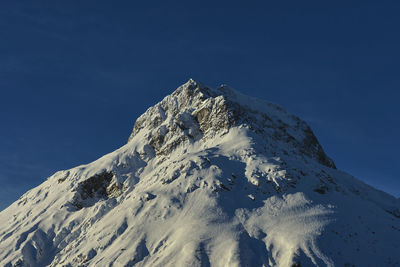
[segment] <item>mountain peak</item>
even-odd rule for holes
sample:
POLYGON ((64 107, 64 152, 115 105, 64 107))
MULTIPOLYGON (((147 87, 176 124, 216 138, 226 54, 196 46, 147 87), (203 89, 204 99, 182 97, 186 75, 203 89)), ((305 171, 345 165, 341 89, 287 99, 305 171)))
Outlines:
POLYGON ((0 266, 18 266, 237 266, 399 266, 400 204, 398 199, 372 188, 351 176, 336 169, 333 162, 326 156, 316 138, 306 123, 277 105, 241 94, 225 85, 213 89, 193 80, 189 80, 138 118, 128 143, 91 163, 55 173, 40 185, 27 192, 0 214, 0 266))
POLYGON ((304 121, 289 113, 281 107, 272 103, 243 95, 225 84, 213 89, 195 80, 191 79, 179 87, 170 95, 154 106, 150 108, 142 115, 137 120, 128 141, 132 140, 140 132, 144 136, 155 155, 160 154, 167 154, 178 146, 182 146, 199 141, 203 143, 212 138, 226 134, 233 127, 246 128, 258 137, 269 143, 277 143, 274 149, 276 154, 294 155, 311 158, 328 167, 336 168, 334 163, 325 153, 311 129, 304 121))

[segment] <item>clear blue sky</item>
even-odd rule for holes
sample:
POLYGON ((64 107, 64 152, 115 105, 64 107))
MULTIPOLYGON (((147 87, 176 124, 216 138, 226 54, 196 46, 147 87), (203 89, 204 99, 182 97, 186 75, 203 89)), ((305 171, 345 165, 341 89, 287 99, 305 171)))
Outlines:
POLYGON ((56 171, 92 161, 124 144, 138 116, 191 77, 211 86, 225 83, 246 94, 276 102, 309 122, 326 151, 335 161, 338 167, 376 187, 400 197, 400 184, 398 166, 400 143, 399 108, 400 92, 400 5, 397 1, 160 1, 1 1, 0 6, 0 91, 0 210, 14 201, 27 190, 39 184, 56 171))

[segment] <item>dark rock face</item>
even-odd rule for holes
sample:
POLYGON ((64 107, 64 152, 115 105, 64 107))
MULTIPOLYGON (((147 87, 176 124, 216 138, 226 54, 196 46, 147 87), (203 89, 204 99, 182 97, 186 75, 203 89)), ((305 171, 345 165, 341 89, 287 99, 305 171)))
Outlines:
POLYGON ((179 146, 199 140, 205 141, 217 135, 224 135, 233 127, 239 127, 243 126, 254 132, 267 141, 272 139, 283 144, 283 155, 292 154, 309 157, 330 168, 336 168, 335 164, 325 153, 309 126, 299 118, 288 113, 279 106, 265 102, 273 114, 283 113, 283 117, 289 117, 291 121, 296 123, 290 125, 275 115, 274 116, 252 107, 250 103, 244 104, 240 102, 241 96, 233 90, 226 86, 222 86, 216 89, 211 89, 197 82, 191 80, 179 88, 172 94, 156 105, 147 110, 136 122, 128 142, 144 128, 149 145, 156 155, 167 155, 179 146), (293 133, 300 133, 300 136, 293 136, 293 133))
POLYGON ((306 137, 304 140, 303 146, 303 150, 302 151, 312 157, 313 157, 320 163, 331 168, 336 169, 335 163, 326 154, 309 126, 307 124, 307 126, 304 132, 306 133, 306 137))
POLYGON ((114 182, 113 184, 112 179, 114 175, 111 171, 109 172, 105 171, 95 175, 78 184, 76 191, 77 193, 72 203, 76 208, 81 209, 82 207, 89 206, 92 202, 86 200, 93 199, 105 199, 119 196, 122 192, 122 188, 114 182))
POLYGON ((91 177, 84 181, 80 183, 80 187, 81 195, 83 199, 97 197, 102 197, 106 195, 107 195, 107 188, 110 183, 113 176, 113 172, 105 172, 101 173, 91 177))

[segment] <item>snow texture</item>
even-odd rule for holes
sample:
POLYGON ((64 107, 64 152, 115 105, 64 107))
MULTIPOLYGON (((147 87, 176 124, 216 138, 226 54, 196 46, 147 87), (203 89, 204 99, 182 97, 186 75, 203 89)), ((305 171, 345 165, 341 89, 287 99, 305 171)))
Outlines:
POLYGON ((275 104, 245 96, 224 85, 214 90, 191 79, 138 118, 126 145, 92 163, 56 173, 39 186, 27 192, 17 201, 0 213, 0 266, 301 266, 400 266, 400 200, 369 186, 349 175, 336 169, 335 164, 325 153, 307 124, 275 104))

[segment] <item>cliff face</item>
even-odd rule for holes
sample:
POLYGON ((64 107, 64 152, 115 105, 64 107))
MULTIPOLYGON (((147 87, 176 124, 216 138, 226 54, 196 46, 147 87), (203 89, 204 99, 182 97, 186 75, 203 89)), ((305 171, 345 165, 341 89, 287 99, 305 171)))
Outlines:
POLYGON ((9 266, 308 266, 395 266, 400 264, 400 221, 399 200, 368 186, 351 176, 336 169, 334 163, 325 153, 308 125, 303 121, 275 104, 245 96, 226 86, 213 89, 190 80, 137 119, 127 144, 115 151, 89 164, 56 173, 39 186, 29 191, 0 214, 0 265, 9 266))

